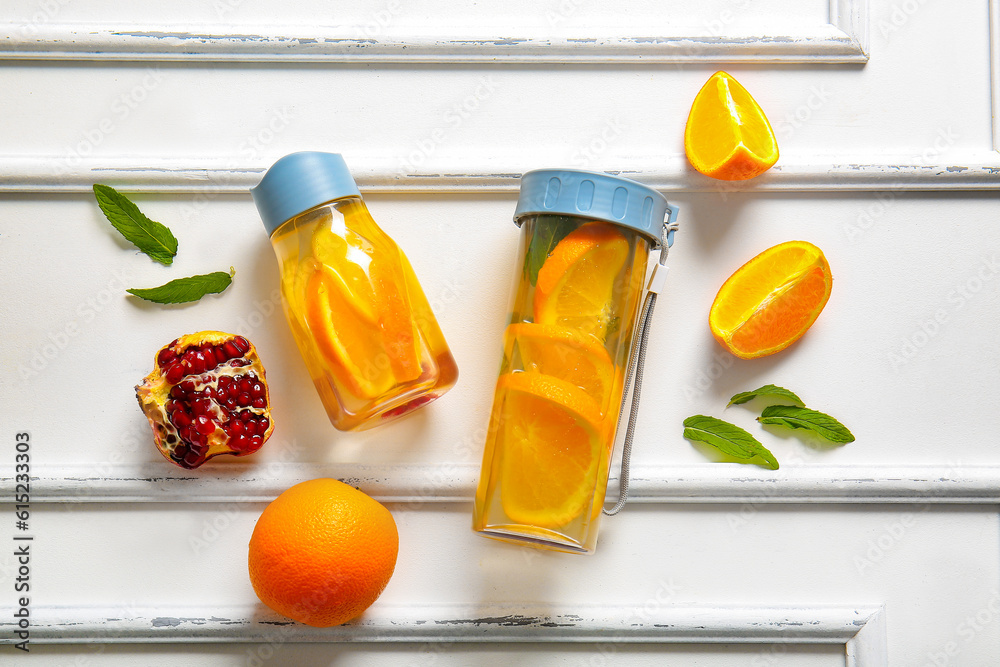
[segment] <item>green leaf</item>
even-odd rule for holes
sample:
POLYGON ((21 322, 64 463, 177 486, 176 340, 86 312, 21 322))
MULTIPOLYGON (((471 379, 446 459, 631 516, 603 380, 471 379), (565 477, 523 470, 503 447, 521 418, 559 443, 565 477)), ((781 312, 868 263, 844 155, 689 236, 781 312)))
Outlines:
POLYGON ((177 252, 178 241, 167 227, 146 217, 133 202, 110 186, 95 183, 93 190, 99 206, 111 224, 129 241, 155 261, 169 266, 177 252))
POLYGON ((792 392, 784 388, 772 384, 768 384, 754 390, 740 393, 733 396, 727 406, 742 404, 747 402, 759 396, 778 396, 792 401, 801 406, 805 405, 803 401, 796 395, 792 392))
POLYGON ((539 215, 534 219, 532 239, 526 254, 525 266, 531 286, 536 285, 538 273, 548 256, 559 242, 577 226, 578 222, 575 218, 567 216, 539 215))
POLYGON ((142 299, 162 304, 184 303, 197 301, 207 294, 222 292, 230 285, 235 272, 232 268, 229 273, 219 272, 176 279, 158 287, 146 289, 128 289, 127 292, 142 299))
POLYGON ((855 441, 855 437, 846 427, 834 418, 824 413, 802 407, 777 405, 766 407, 758 419, 761 424, 775 424, 795 428, 804 428, 812 431, 829 441, 842 444, 855 441))
POLYGON ((755 457, 759 457, 766 461, 771 470, 777 470, 779 465, 773 454, 750 434, 741 428, 725 421, 713 417, 702 415, 696 415, 688 418, 683 422, 685 428, 683 435, 686 439, 704 442, 715 447, 724 453, 739 459, 751 459, 755 457))

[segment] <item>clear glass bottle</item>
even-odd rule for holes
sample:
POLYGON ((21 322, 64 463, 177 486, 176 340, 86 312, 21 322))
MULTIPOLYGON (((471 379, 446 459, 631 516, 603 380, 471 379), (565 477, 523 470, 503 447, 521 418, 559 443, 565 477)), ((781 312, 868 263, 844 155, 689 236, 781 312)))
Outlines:
POLYGON ((444 394, 457 381, 457 368, 439 326, 407 258, 393 240, 374 222, 341 155, 302 151, 279 159, 251 192, 269 235, 281 269, 281 287, 284 309, 294 337, 333 426, 341 430, 362 430, 396 419, 444 394))
POLYGON ((644 290, 649 252, 659 244, 665 214, 677 215, 657 191, 624 178, 576 170, 538 170, 524 174, 514 221, 521 227, 508 320, 503 339, 503 355, 488 428, 481 475, 475 499, 473 528, 487 536, 532 546, 577 553, 594 552, 636 326, 644 290))

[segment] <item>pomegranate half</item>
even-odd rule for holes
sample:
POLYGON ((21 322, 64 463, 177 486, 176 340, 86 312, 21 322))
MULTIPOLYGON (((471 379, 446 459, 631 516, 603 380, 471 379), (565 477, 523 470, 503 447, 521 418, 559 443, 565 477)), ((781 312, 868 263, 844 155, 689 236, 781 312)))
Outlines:
POLYGON ((154 370, 135 388, 138 401, 152 428, 156 447, 170 462, 191 470, 220 454, 246 455, 257 451, 270 436, 274 428, 269 411, 269 395, 263 366, 253 345, 244 337, 217 331, 204 331, 179 337, 156 353, 154 370))

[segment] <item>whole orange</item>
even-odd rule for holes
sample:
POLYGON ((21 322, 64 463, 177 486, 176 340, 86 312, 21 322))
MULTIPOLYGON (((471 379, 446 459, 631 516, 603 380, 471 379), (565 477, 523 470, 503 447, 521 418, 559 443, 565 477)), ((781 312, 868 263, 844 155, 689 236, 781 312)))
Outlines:
POLYGON ((260 601, 278 613, 313 627, 328 627, 345 623, 362 614, 381 594, 393 573, 398 551, 398 533, 393 517, 383 505, 362 492, 335 479, 316 479, 297 484, 284 492, 268 505, 257 522, 249 543, 249 574, 252 585, 260 601))

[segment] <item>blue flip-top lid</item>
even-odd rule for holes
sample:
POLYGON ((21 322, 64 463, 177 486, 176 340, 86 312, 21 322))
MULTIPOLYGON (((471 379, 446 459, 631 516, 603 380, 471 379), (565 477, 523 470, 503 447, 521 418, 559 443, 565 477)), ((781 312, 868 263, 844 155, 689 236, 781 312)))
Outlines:
POLYGON ((250 190, 264 225, 269 235, 286 221, 323 203, 349 196, 360 196, 360 192, 341 154, 310 151, 291 153, 279 159, 268 169, 258 185, 250 190))
MULTIPOLYGON (((578 216, 622 225, 643 234, 656 245, 660 242, 664 221, 671 222, 676 220, 678 210, 653 188, 627 178, 591 171, 567 169, 539 169, 524 173, 521 179, 520 193, 513 221, 520 226, 523 216, 545 214, 578 216)), ((668 245, 673 242, 672 231, 668 237, 668 245)))

